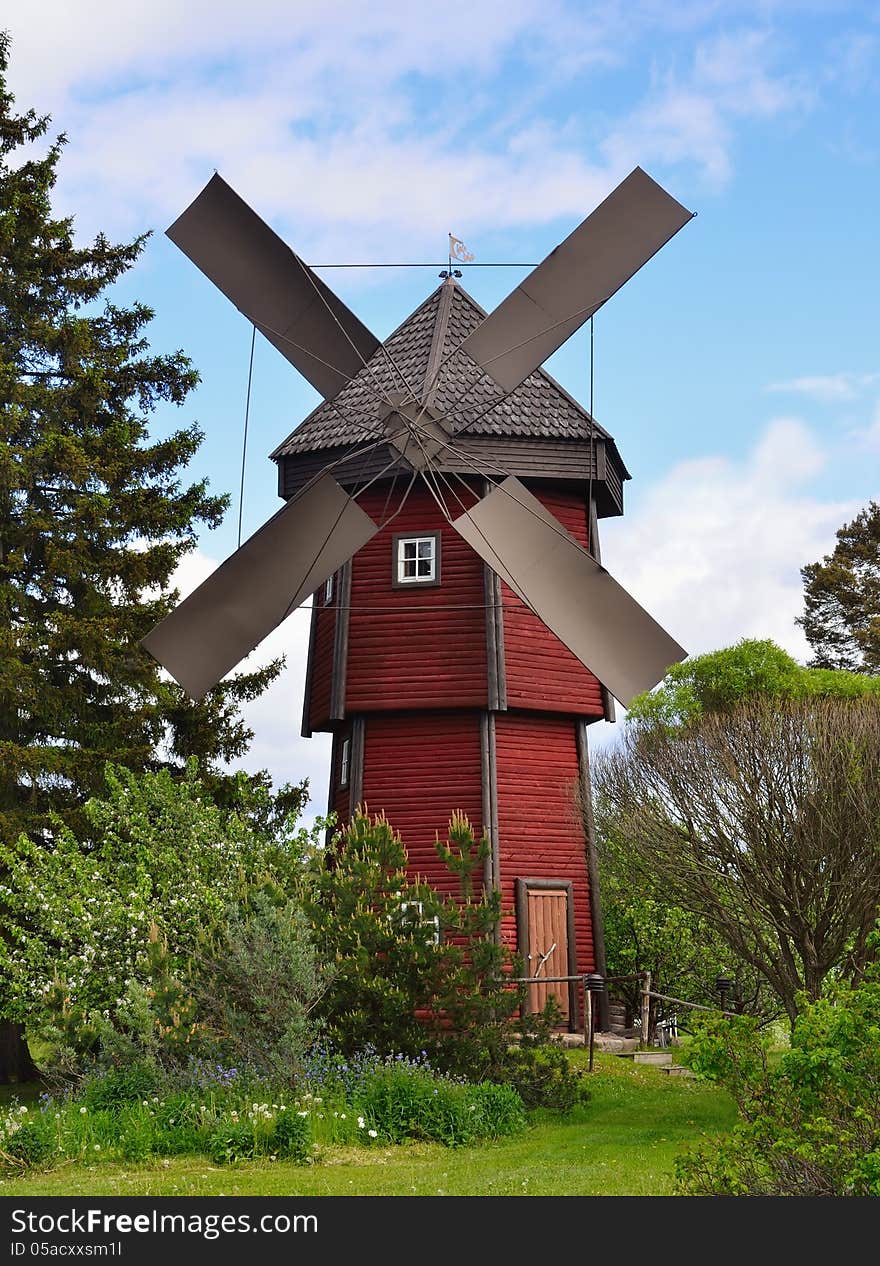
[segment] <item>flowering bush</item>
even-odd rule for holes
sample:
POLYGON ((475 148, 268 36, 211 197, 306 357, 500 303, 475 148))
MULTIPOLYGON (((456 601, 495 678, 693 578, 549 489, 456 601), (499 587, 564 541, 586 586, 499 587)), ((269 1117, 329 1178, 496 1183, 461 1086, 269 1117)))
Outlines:
POLYGON ((92 1050, 113 1048, 114 1033, 130 1040, 120 1044, 119 1061, 146 1047, 179 1047, 175 1058, 182 1058, 197 1035, 194 1001, 182 983, 207 932, 225 926, 229 911, 251 890, 267 883, 286 884, 299 869, 312 837, 289 829, 276 839, 257 825, 259 815, 237 807, 225 810, 212 803, 192 763, 183 781, 174 781, 167 771, 138 775, 108 765, 106 798, 90 800, 84 809, 96 844, 83 843, 59 821, 52 840, 39 843, 22 835, 12 847, 0 846, 0 990, 4 1000, 3 1015, 72 1049, 75 1059, 92 1050))

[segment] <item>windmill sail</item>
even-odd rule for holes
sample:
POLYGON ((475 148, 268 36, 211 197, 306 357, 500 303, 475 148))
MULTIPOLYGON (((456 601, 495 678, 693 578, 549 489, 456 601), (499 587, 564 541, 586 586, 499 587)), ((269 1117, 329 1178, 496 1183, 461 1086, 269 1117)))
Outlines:
POLYGON ((346 306, 217 173, 167 231, 167 235, 327 400, 335 396, 379 347, 379 341, 346 306))
POLYGON ((543 622, 626 707, 635 695, 656 685, 670 665, 685 658, 686 653, 600 564, 590 557, 546 508, 514 477, 509 477, 451 525, 543 622))
POLYGON ((288 503, 143 639, 141 644, 160 662, 194 700, 199 700, 316 589, 378 532, 379 528, 329 474, 324 474, 300 496, 288 503))
POLYGON ((508 394, 551 355, 673 236, 692 218, 691 214, 638 166, 464 341, 461 348, 508 394))

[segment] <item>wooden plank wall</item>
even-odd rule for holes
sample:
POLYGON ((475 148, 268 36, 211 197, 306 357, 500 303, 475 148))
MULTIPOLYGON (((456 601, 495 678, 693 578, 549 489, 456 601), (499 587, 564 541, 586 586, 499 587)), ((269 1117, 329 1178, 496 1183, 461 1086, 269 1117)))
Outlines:
POLYGON ((443 836, 453 811, 460 810, 467 814, 478 839, 482 831, 482 792, 479 713, 475 712, 379 714, 366 717, 365 750, 362 798, 371 814, 383 810, 393 826, 400 832, 408 852, 411 873, 420 875, 441 891, 458 896, 458 885, 435 853, 435 834, 443 836))
POLYGON ((333 653, 337 614, 334 604, 338 599, 338 573, 334 580, 333 602, 328 607, 324 607, 324 586, 319 589, 313 599, 317 606, 317 616, 314 628, 313 666, 309 702, 309 726, 312 731, 329 729, 332 683, 333 653))
MULTIPOLYGON (((521 601, 506 585, 502 584, 504 611, 504 640, 507 681, 507 703, 509 708, 529 708, 595 717, 604 716, 600 683, 521 601)), ((545 487, 531 489, 545 507, 554 514, 575 539, 586 547, 588 542, 588 517, 584 493, 559 491, 545 487)))
MULTIPOLYGON (((482 561, 447 524, 429 491, 417 484, 400 514, 353 559, 346 704, 347 714, 410 709, 484 707, 488 696, 483 571, 482 561), (392 537, 401 533, 428 533, 441 532, 441 585, 392 589, 392 537)), ((380 522, 388 493, 383 486, 358 499, 362 509, 380 522)), ((477 497, 458 484, 456 491, 468 507, 477 497)), ((450 496, 450 509, 461 510, 450 496)))
POLYGON ((495 717, 501 886, 505 910, 502 931, 505 940, 516 945, 515 886, 516 878, 571 879, 578 972, 595 971, 585 839, 575 801, 579 770, 575 720, 570 718, 508 712, 495 717))

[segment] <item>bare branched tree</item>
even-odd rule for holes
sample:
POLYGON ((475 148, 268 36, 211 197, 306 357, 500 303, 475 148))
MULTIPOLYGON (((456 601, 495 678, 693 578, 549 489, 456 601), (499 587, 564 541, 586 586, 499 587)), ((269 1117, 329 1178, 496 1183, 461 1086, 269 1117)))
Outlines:
POLYGON ((858 976, 870 952, 866 943, 880 909, 880 700, 867 699, 753 700, 725 713, 710 714, 677 731, 661 724, 632 724, 618 747, 598 757, 594 773, 598 824, 602 832, 626 841, 640 870, 667 893, 669 901, 704 917, 743 962, 747 962, 766 979, 794 1021, 799 991, 816 998, 829 971, 858 976))

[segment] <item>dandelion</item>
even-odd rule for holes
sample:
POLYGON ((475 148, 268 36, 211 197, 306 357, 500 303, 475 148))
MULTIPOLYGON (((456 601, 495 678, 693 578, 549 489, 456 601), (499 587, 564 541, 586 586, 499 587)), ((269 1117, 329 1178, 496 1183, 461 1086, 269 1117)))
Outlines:
POLYGON ((101 1145, 96 1143, 94 1146, 94 1150, 96 1151, 100 1151, 101 1149, 101 1145))
POLYGON ((87 1110, 86 1106, 82 1106, 79 1111, 80 1111, 80 1114, 86 1114, 87 1110))

